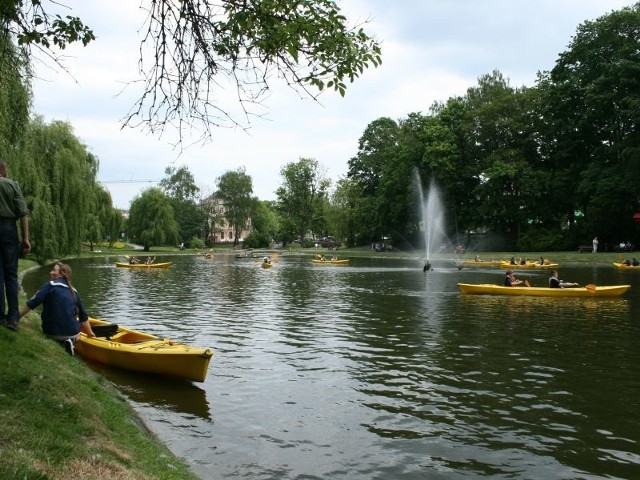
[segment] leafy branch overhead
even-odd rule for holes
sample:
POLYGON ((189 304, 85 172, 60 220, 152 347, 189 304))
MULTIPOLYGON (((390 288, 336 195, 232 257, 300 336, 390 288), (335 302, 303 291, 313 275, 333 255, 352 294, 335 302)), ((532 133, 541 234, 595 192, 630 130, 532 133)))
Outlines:
POLYGON ((64 49, 68 44, 80 41, 85 46, 95 39, 93 31, 82 22, 78 17, 70 16, 50 15, 44 8, 40 0, 21 1, 13 0, 6 0, 0 3, 0 18, 4 20, 5 28, 17 39, 18 45, 25 46, 35 45, 44 49, 49 49, 53 48, 64 49))
MULTIPOLYGON (((274 80, 283 81, 299 93, 316 99, 323 90, 334 90, 344 97, 348 84, 357 78, 370 66, 377 67, 382 62, 380 45, 359 26, 350 27, 334 0, 148 0, 142 0, 141 7, 146 16, 142 30, 139 65, 142 89, 139 98, 124 118, 124 125, 144 128, 153 133, 161 134, 168 125, 176 128, 181 138, 185 129, 197 127, 205 140, 211 137, 211 127, 238 125, 226 99, 234 97, 247 121, 258 114, 256 108, 264 99, 274 80)), ((23 45, 35 44, 46 49, 63 48, 69 43, 79 41, 86 45, 95 38, 92 31, 76 17, 49 16, 39 0, 26 2, 7 0, 0 9, 0 16, 10 23, 19 43, 23 45)))

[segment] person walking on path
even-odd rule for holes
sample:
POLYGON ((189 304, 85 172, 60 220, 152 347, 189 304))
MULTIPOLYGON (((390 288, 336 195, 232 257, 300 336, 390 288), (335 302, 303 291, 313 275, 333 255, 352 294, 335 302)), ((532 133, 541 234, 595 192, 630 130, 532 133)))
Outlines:
POLYGON ((22 252, 26 254, 30 251, 31 247, 29 239, 28 210, 22 191, 16 182, 8 178, 8 170, 6 162, 0 159, 0 266, 1 270, 0 275, 0 323, 17 332, 19 315, 18 295, 19 291, 18 276, 18 260, 20 253, 20 245, 17 228, 16 221, 20 220, 22 239, 22 252))

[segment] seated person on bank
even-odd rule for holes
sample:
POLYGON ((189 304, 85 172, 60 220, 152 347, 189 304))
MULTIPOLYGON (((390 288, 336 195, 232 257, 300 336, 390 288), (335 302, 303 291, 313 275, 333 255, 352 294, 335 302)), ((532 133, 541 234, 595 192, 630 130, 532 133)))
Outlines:
POLYGON ((513 270, 509 269, 506 273, 504 284, 504 286, 510 287, 513 286, 518 286, 523 284, 524 282, 523 281, 516 278, 513 272, 513 270))
POLYGON ((559 279, 557 270, 553 270, 549 279, 549 287, 552 288, 557 288, 576 287, 580 285, 577 283, 565 282, 559 279))

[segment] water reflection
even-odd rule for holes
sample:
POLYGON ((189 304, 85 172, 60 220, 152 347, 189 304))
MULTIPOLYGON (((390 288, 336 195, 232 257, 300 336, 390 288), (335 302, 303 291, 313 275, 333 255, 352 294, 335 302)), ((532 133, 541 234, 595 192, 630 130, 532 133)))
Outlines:
POLYGON ((211 420, 211 414, 205 390, 190 382, 183 381, 132 372, 110 367, 103 364, 87 361, 87 365, 110 382, 129 399, 139 404, 159 409, 163 411, 198 417, 207 420, 211 420))

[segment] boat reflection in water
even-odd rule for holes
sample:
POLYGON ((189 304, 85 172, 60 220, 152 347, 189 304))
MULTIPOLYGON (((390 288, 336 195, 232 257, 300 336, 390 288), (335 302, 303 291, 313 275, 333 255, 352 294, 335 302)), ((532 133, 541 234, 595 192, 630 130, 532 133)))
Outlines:
POLYGON ((116 389, 133 402, 145 406, 198 417, 207 420, 211 419, 210 409, 206 397, 206 392, 191 382, 135 372, 111 367, 106 365, 86 360, 87 365, 114 385, 116 389))

